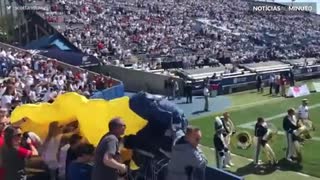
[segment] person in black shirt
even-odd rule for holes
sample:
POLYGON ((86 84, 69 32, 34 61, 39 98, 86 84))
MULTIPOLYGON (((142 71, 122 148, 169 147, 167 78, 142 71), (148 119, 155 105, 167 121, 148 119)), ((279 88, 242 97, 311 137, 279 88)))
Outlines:
POLYGON ((257 79, 256 84, 257 92, 259 93, 263 93, 263 89, 262 84, 263 83, 262 80, 262 76, 259 74, 257 74, 257 79))
POLYGON ((262 147, 266 154, 272 165, 276 165, 277 163, 276 157, 274 152, 268 143, 268 139, 271 132, 268 128, 268 126, 264 119, 265 118, 260 117, 258 119, 257 117, 257 122, 255 126, 255 130, 254 135, 256 137, 257 141, 255 150, 254 163, 256 165, 260 164, 259 163, 259 157, 262 147))
POLYGON ((186 81, 185 85, 185 89, 186 103, 192 103, 192 85, 191 81, 186 81))
POLYGON ((79 146, 80 145, 81 145, 82 136, 81 136, 78 134, 74 134, 70 137, 69 141, 70 147, 67 152, 65 171, 66 173, 66 180, 68 180, 68 176, 67 178, 69 166, 72 162, 73 161, 77 159, 77 153, 76 151, 79 146))
POLYGON ((297 158, 297 154, 299 146, 298 138, 299 132, 299 128, 297 119, 295 115, 295 110, 292 108, 287 111, 288 115, 285 116, 283 120, 283 128, 286 134, 287 142, 287 144, 286 159, 291 162, 294 161, 291 159, 296 158, 297 158))

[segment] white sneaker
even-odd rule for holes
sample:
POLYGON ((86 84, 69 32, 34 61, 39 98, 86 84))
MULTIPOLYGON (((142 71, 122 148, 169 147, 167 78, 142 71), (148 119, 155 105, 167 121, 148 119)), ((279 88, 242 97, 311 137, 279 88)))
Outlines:
POLYGON ((228 165, 232 167, 235 165, 231 162, 229 162, 228 165))
POLYGON ((222 167, 224 168, 230 168, 230 166, 229 165, 225 165, 225 166, 222 167))
POLYGON ((292 162, 294 161, 290 158, 286 158, 287 161, 292 162))

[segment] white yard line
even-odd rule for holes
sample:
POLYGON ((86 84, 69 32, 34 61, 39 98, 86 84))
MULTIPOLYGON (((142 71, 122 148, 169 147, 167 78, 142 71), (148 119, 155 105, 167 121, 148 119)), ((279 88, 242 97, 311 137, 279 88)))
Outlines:
POLYGON ((278 101, 284 98, 279 97, 278 98, 270 99, 268 99, 260 101, 249 103, 245 104, 241 104, 233 106, 232 106, 229 108, 228 109, 230 110, 238 108, 242 109, 252 106, 266 103, 274 101, 278 101))
MULTIPOLYGON (((242 124, 237 127, 239 127, 247 129, 251 129, 252 131, 254 128, 254 124, 255 126, 256 121, 251 121, 253 122, 247 122, 249 123, 242 124)), ((270 117, 266 118, 265 120, 267 121, 271 121, 285 116, 288 113, 283 113, 270 117)), ((319 104, 315 104, 311 106, 309 106, 309 109, 312 109, 320 107, 320 102, 319 104)), ((320 137, 312 137, 312 140, 319 141, 320 141, 320 137)), ((284 135, 284 132, 283 131, 279 131, 278 134, 284 135)))
MULTIPOLYGON (((282 113, 280 114, 266 118, 265 119, 266 121, 270 121, 274 120, 278 118, 284 117, 287 113, 282 113)), ((249 122, 244 124, 242 124, 237 127, 248 128, 252 129, 252 126, 255 125, 256 121, 251 121, 253 122, 249 122)), ((311 106, 309 106, 309 109, 313 109, 319 107, 320 107, 320 103, 316 104, 315 104, 311 106)))
POLYGON ((302 173, 298 172, 297 173, 297 174, 305 177, 309 177, 308 178, 312 176, 302 173))

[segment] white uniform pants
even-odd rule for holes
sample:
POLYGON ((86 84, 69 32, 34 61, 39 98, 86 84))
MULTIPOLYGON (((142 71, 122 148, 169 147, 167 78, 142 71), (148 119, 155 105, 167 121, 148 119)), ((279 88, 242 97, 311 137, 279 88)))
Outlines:
POLYGON ((286 158, 289 159, 291 157, 297 157, 297 151, 299 150, 299 146, 300 146, 298 141, 293 141, 293 135, 287 132, 286 131, 287 147, 286 154, 286 158))
POLYGON ((230 147, 230 143, 231 135, 226 135, 228 136, 224 137, 225 144, 229 150, 228 152, 225 152, 225 164, 230 164, 231 162, 231 156, 230 147))
POLYGON ((224 166, 225 168, 226 163, 225 165, 225 161, 226 155, 225 157, 225 152, 222 151, 219 153, 217 150, 216 152, 215 155, 216 153, 216 158, 217 168, 219 169, 223 169, 224 166), (220 153, 222 153, 223 153, 223 156, 221 156, 220 153))

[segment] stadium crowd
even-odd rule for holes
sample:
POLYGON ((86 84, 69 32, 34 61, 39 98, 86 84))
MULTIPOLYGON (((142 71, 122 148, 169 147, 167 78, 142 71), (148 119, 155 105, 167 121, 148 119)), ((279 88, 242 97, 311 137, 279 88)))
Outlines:
POLYGON ((65 68, 61 66, 54 60, 42 56, 34 55, 30 52, 21 51, 16 49, 10 48, 9 49, 1 48, 0 51, 0 64, 1 62, 0 74, 3 79, 1 85, 1 107, 6 108, 10 110, 21 103, 34 103, 43 101, 50 102, 58 95, 65 92, 77 92, 87 97, 89 97, 98 90, 102 90, 107 87, 111 87, 113 82, 111 77, 97 76, 89 78, 87 70, 82 70, 74 71, 70 68, 65 68))
POLYGON ((48 136, 42 141, 39 136, 31 132, 23 132, 20 126, 31 120, 26 117, 12 124, 11 125, 10 118, 11 112, 18 106, 27 103, 47 102, 52 103, 58 95, 67 92, 75 92, 89 97, 98 90, 102 90, 113 85, 113 79, 102 75, 90 76, 88 71, 73 67, 67 68, 55 60, 34 54, 29 51, 24 51, 14 48, 0 47, 0 75, 2 79, 1 83, 0 126, 0 180, 19 180, 32 177, 40 179, 52 179, 87 180, 91 178, 91 165, 86 164, 92 161, 95 148, 79 135, 79 130, 77 120, 67 125, 63 126, 57 122, 52 122, 48 128, 48 136), (70 165, 70 174, 65 168, 70 165), (40 173, 38 168, 45 168, 43 173, 40 169, 40 173), (35 172, 33 168, 37 168, 35 172))
POLYGON ((64 14, 64 22, 67 26, 63 33, 69 40, 86 53, 101 57, 107 62, 115 58, 123 64, 133 56, 144 59, 152 67, 152 60, 171 61, 182 61, 188 66, 192 66, 209 59, 216 59, 222 62, 238 62, 247 63, 261 61, 307 57, 319 57, 320 43, 320 27, 317 15, 310 13, 301 12, 292 14, 274 13, 255 13, 249 11, 249 2, 241 0, 232 1, 222 0, 212 2, 206 1, 184 1, 180 0, 172 1, 167 0, 159 1, 138 0, 134 1, 115 1, 87 0, 71 1, 59 0, 52 3, 52 10, 64 14))

